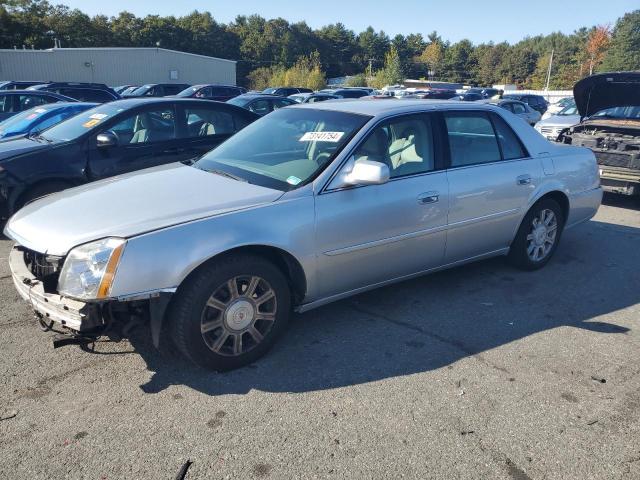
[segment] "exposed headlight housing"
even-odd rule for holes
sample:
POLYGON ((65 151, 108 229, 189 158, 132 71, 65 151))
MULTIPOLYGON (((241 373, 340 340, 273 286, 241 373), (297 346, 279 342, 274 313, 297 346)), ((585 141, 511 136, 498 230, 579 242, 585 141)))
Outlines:
POLYGON ((71 250, 67 256, 60 274, 58 282, 58 291, 60 295, 82 300, 94 300, 108 298, 118 264, 126 243, 126 239, 116 238, 107 238, 79 246, 71 250))

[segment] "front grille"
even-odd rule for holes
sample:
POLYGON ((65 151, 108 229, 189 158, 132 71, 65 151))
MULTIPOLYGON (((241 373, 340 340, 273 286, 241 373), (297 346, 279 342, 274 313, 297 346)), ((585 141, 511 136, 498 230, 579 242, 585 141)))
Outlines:
POLYGON ((45 292, 52 293, 56 291, 58 279, 62 265, 63 259, 62 257, 48 255, 33 251, 34 250, 24 249, 24 260, 27 267, 37 280, 42 282, 45 292))
POLYGON ((544 134, 550 134, 554 133, 557 129, 554 127, 541 127, 541 133, 544 134))
POLYGON ((598 164, 616 167, 619 167, 635 169, 640 169, 640 155, 636 154, 628 154, 613 152, 595 152, 598 164))

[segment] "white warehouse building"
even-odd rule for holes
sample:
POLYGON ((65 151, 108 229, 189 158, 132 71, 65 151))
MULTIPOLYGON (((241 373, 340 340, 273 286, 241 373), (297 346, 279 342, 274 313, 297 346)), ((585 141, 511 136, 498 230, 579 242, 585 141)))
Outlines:
POLYGON ((54 48, 45 50, 36 50, 0 49, 0 80, 27 80, 65 82, 91 82, 102 83, 112 86, 128 84, 140 85, 150 83, 178 83, 197 84, 206 83, 236 85, 236 61, 158 48, 54 48))

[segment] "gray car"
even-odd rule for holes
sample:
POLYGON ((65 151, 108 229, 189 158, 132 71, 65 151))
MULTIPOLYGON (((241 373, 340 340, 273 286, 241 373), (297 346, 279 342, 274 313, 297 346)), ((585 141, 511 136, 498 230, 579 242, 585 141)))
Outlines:
POLYGON ((16 289, 31 304, 45 329, 56 324, 85 339, 101 335, 121 336, 132 325, 148 321, 155 345, 170 339, 185 356, 205 368, 227 370, 251 363, 266 352, 286 326, 291 310, 301 312, 377 287, 484 258, 505 255, 518 267, 532 271, 545 265, 554 254, 563 230, 593 217, 602 197, 594 154, 587 149, 550 144, 518 117, 501 108, 475 103, 409 101, 393 102, 355 100, 294 106, 276 111, 252 124, 192 164, 172 164, 133 173, 54 194, 27 205, 10 219, 4 233, 16 242, 9 260, 16 289))
POLYGON ((485 103, 496 105, 513 113, 524 120, 532 126, 541 120, 541 114, 522 101, 506 99, 496 99, 494 100, 487 100, 485 103))
POLYGON ((535 129, 539 132, 546 138, 551 141, 558 141, 561 133, 565 130, 580 123, 581 118, 576 106, 575 103, 573 105, 569 105, 564 108, 554 115, 545 118, 535 124, 535 129))

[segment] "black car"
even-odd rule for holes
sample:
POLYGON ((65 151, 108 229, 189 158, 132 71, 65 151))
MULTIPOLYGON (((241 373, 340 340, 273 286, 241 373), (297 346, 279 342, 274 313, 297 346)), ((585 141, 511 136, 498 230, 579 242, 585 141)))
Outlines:
POLYGON ((473 87, 469 89, 464 93, 472 93, 481 95, 483 99, 490 99, 495 96, 501 95, 501 90, 493 88, 473 87))
POLYGON ((546 112, 548 105, 547 101, 543 97, 539 95, 529 94, 506 94, 501 98, 506 99, 518 100, 525 103, 542 114, 546 112))
POLYGON ((18 113, 40 105, 57 102, 74 102, 78 100, 51 92, 26 90, 4 90, 0 92, 0 121, 3 121, 18 113))
POLYGON ((225 102, 247 92, 245 88, 229 85, 207 84, 190 86, 176 95, 179 97, 186 98, 193 98, 211 100, 221 101, 225 102))
POLYGON ((271 87, 262 91, 261 93, 286 97, 298 93, 311 93, 314 91, 308 88, 288 87, 271 87))
POLYGON ((127 99, 104 104, 83 112, 36 135, 10 141, 0 144, 0 216, 7 217, 29 201, 44 195, 78 185, 132 171, 177 161, 186 161, 204 154, 259 117, 244 109, 225 103, 190 99, 163 98, 159 99, 127 99))
POLYGON ((244 94, 227 101, 226 103, 241 107, 251 111, 261 116, 263 116, 274 110, 288 106, 298 104, 293 100, 276 95, 266 94, 244 94))
POLYGON ((330 93, 341 98, 359 98, 370 95, 369 91, 365 89, 353 88, 345 88, 339 89, 334 90, 330 93))
POLYGON ((82 102, 101 103, 105 103, 122 98, 116 92, 105 84, 93 83, 71 82, 53 82, 44 84, 36 85, 29 87, 28 90, 39 91, 44 91, 56 93, 75 99, 82 102))
POLYGON ((469 102, 483 100, 485 99, 481 93, 470 92, 466 92, 463 94, 454 96, 449 99, 452 100, 463 101, 467 101, 469 102))
POLYGON ((157 84, 145 84, 132 91, 127 92, 122 95, 126 98, 135 97, 161 97, 180 94, 179 93, 191 86, 187 84, 163 83, 159 83, 157 84))
POLYGON ((42 84, 47 82, 39 81, 0 81, 0 90, 19 90, 26 89, 32 86, 42 84))

